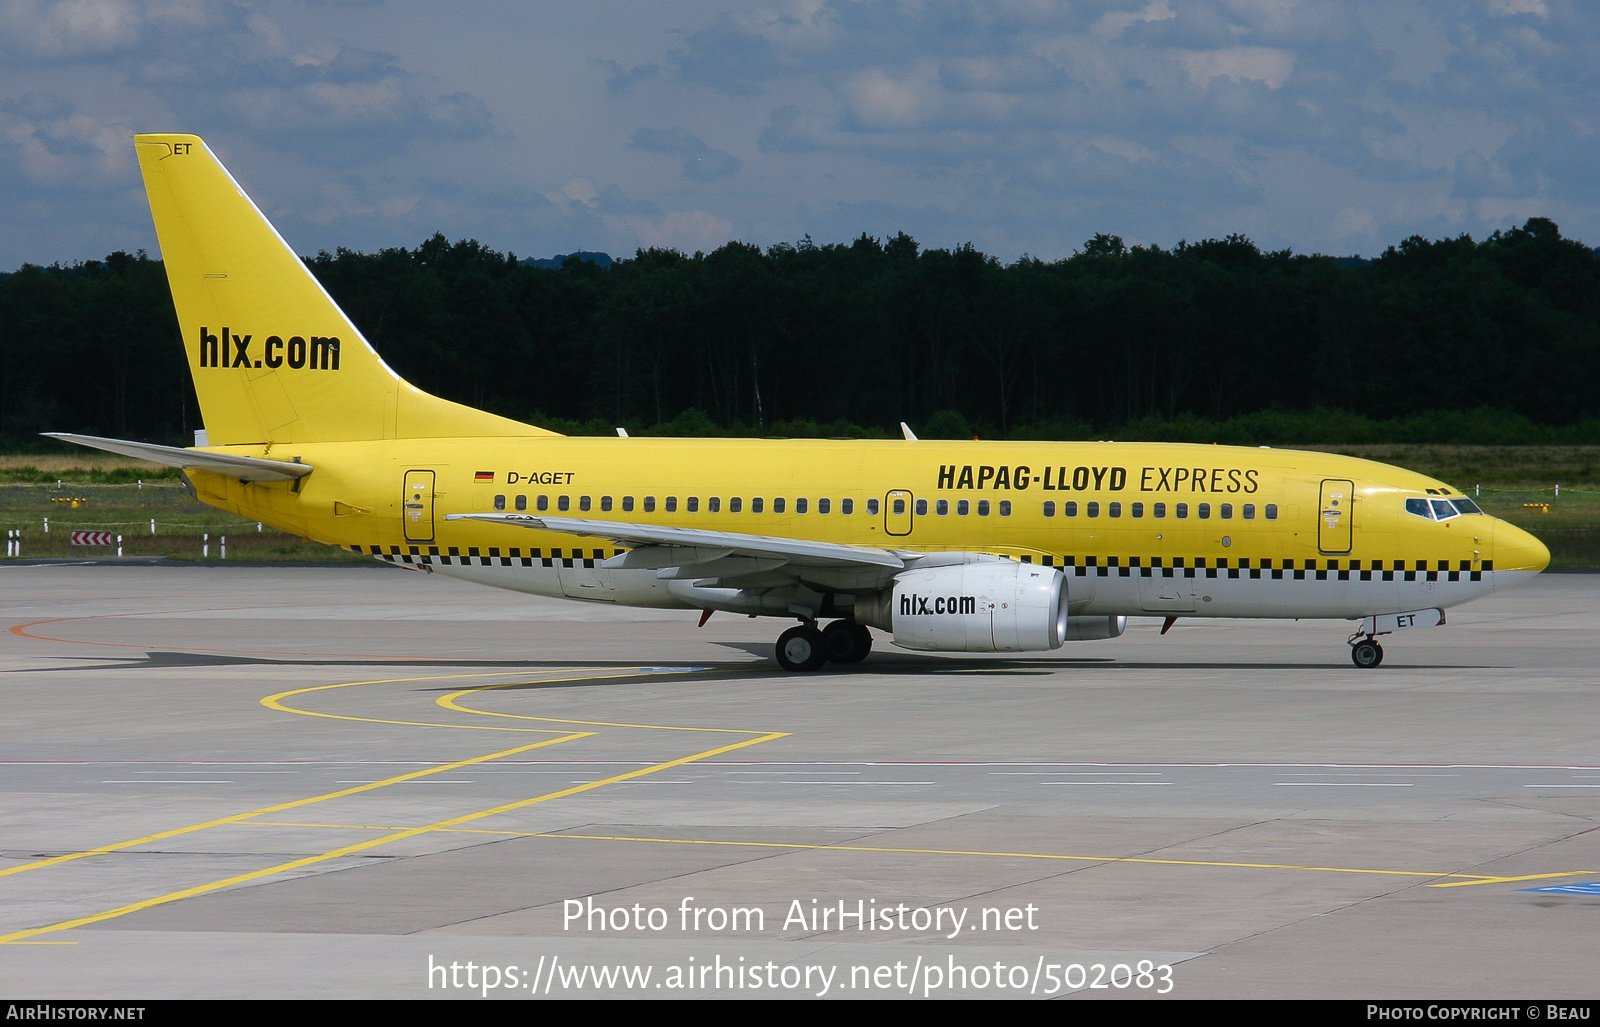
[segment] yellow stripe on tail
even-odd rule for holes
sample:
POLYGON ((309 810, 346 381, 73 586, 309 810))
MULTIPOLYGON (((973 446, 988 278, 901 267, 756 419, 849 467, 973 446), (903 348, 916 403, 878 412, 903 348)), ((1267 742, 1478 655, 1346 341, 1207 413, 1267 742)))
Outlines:
POLYGON ((551 436, 555 433, 429 395, 403 381, 383 361, 202 141, 191 134, 136 135, 137 153, 210 445, 324 442, 431 437, 551 436))

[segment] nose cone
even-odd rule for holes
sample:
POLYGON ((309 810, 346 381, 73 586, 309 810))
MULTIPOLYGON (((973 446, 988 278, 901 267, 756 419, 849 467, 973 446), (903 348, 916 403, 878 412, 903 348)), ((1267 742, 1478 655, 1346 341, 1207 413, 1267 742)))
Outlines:
POLYGON ((1495 572, 1507 571, 1537 573, 1547 568, 1550 561, 1549 549, 1539 539, 1522 529, 1503 521, 1499 521, 1495 524, 1493 554, 1495 572))

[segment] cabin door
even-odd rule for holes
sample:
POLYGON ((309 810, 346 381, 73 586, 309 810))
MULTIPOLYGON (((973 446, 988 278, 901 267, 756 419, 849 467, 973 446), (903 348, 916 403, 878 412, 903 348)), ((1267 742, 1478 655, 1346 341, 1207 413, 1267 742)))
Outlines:
POLYGON ((1353 532, 1352 517, 1353 482, 1348 480, 1328 479, 1322 481, 1318 520, 1319 550, 1324 553, 1351 553, 1353 532))
POLYGON ((887 493, 885 500, 884 522, 886 533, 892 536, 906 536, 912 532, 914 517, 912 507, 913 499, 912 492, 905 490, 894 490, 887 493))
POLYGON ((409 542, 431 542, 434 538, 434 495, 435 473, 431 470, 411 470, 405 474, 403 482, 403 527, 405 539, 409 542))

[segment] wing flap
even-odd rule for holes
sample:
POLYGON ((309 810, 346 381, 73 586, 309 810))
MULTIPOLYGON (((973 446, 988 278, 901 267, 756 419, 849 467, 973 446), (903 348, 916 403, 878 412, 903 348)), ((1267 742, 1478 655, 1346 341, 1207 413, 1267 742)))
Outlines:
MULTIPOLYGON (((465 519, 499 523, 580 536, 604 538, 622 545, 695 549, 722 553, 724 557, 779 558, 791 566, 809 567, 883 568, 896 571, 906 568, 907 560, 889 550, 817 541, 675 527, 509 513, 447 513, 445 520, 465 519)), ((675 565, 668 554, 650 560, 661 567, 704 562, 704 556, 689 555, 675 565)))

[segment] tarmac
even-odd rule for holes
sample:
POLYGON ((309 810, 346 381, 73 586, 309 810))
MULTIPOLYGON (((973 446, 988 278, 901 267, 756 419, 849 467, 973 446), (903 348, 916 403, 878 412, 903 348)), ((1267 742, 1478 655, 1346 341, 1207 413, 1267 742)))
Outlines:
POLYGON ((0 994, 29 999, 324 998, 1091 998, 1597 999, 1593 933, 1600 892, 1600 575, 1555 574, 1450 611, 1446 627, 1388 635, 1377 671, 1351 665, 1344 622, 1181 621, 1163 637, 1158 619, 1134 619, 1125 637, 1021 657, 937 656, 897 651, 882 633, 864 664, 803 675, 781 672, 770 655, 782 622, 582 604, 502 592, 384 566, 285 567, 6 561, 0 574, 0 916, 0 994))

